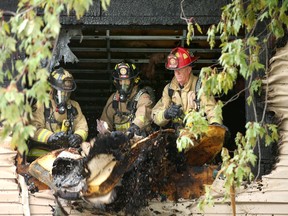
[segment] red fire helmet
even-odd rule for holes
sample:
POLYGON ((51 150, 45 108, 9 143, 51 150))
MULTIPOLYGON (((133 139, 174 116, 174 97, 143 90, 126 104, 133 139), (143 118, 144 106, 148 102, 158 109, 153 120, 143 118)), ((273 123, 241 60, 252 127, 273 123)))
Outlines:
POLYGON ((167 62, 166 62, 165 66, 168 70, 172 70, 179 69, 183 68, 189 65, 198 60, 199 57, 195 57, 192 53, 191 54, 187 48, 179 47, 175 47, 170 53, 167 58, 167 62))

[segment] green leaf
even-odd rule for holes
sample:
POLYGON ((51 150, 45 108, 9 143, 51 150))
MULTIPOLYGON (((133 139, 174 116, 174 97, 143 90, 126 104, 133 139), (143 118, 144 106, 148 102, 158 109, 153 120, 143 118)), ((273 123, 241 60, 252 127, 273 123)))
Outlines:
POLYGON ((261 14, 258 18, 261 22, 262 21, 267 18, 268 18, 269 14, 268 15, 268 11, 265 11, 265 12, 261 14))
POLYGON ((202 34, 203 33, 201 27, 198 23, 195 22, 195 25, 198 31, 202 34))
POLYGON ((104 11, 106 11, 108 6, 110 5, 110 0, 101 0, 101 5, 104 11))
POLYGON ((18 32, 16 33, 21 34, 23 32, 27 25, 29 21, 28 19, 24 19, 22 23, 19 25, 18 32))

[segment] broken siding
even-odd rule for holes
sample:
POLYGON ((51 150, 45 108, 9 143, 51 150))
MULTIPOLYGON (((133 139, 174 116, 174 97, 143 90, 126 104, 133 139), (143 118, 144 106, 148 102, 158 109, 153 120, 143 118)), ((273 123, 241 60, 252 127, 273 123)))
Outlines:
POLYGON ((25 183, 24 178, 16 173, 15 159, 17 152, 1 146, 0 149, 0 211, 0 215, 52 215, 52 207, 50 206, 55 206, 54 198, 50 190, 38 192, 34 194, 30 194, 25 183))
MULTIPOLYGON (((27 186, 23 177, 17 174, 16 170, 15 161, 16 156, 17 152, 10 149, 10 138, 8 138, 1 142, 0 149, 0 215, 53 215, 52 207, 55 207, 54 197, 50 190, 42 191, 32 194, 28 191, 27 186)), ((77 212, 73 211, 66 205, 65 209, 71 215, 81 215, 77 212)))
MULTIPOLYGON (((288 161, 287 157, 288 151, 288 127, 287 123, 288 119, 288 97, 287 90, 288 78, 287 74, 288 62, 288 43, 285 47, 277 49, 276 54, 271 58, 269 71, 267 77, 263 80, 264 84, 264 88, 268 90, 268 97, 267 110, 273 112, 279 121, 278 128, 280 139, 278 146, 279 155, 277 159, 277 163, 274 165, 274 169, 270 174, 262 176, 262 180, 252 184, 245 190, 243 189, 239 191, 236 197, 236 207, 237 215, 276 215, 288 215, 288 161)), ((205 209, 205 215, 212 215, 216 212, 223 213, 232 212, 228 202, 222 204, 219 199, 215 206, 210 208, 205 209)), ((216 180, 213 185, 218 184, 217 188, 220 196, 223 192, 223 182, 221 185, 221 180, 216 180)))
POLYGON ((10 140, 6 139, 1 143, 0 150, 0 206, 1 212, 0 210, 0 215, 23 215, 23 206, 21 200, 19 187, 17 181, 17 176, 15 163, 16 151, 14 151, 9 148, 10 140))
MULTIPOLYGON (((276 54, 271 58, 269 71, 267 77, 263 80, 265 89, 268 90, 268 95, 267 110, 273 112, 278 120, 278 128, 280 139, 278 146, 279 155, 273 171, 270 174, 262 176, 262 180, 249 186, 248 189, 239 191, 236 197, 236 206, 238 215, 248 213, 247 215, 288 215, 288 161, 287 157, 288 151, 288 124, 287 126, 288 118, 288 97, 287 90, 288 78, 287 74, 288 62, 288 44, 285 46, 276 50, 276 54)), ((229 203, 223 204, 217 202, 214 207, 205 209, 205 215, 213 215, 213 211, 223 213, 229 211, 229 203)), ((223 191, 221 181, 222 180, 218 180, 213 183, 219 185, 215 188, 219 189, 220 195, 223 191)))
MULTIPOLYGON (((271 58, 269 71, 267 77, 263 80, 265 89, 268 90, 268 97, 267 110, 273 112, 279 121, 278 128, 280 139, 278 146, 279 155, 277 159, 277 163, 274 165, 274 169, 270 174, 262 176, 262 180, 253 184, 249 185, 247 189, 242 189, 237 193, 236 200, 236 207, 237 215, 269 215, 273 216, 280 215, 288 215, 288 161, 287 157, 288 151, 288 124, 287 126, 288 118, 288 97, 287 90, 288 78, 287 74, 288 62, 288 44, 282 48, 277 49, 276 54, 271 58)), ((219 198, 213 207, 205 209, 205 215, 213 215, 232 212, 232 210, 229 202, 221 203, 219 198)), ((221 180, 217 180, 213 183, 219 192, 218 197, 223 193, 223 183, 221 180)))

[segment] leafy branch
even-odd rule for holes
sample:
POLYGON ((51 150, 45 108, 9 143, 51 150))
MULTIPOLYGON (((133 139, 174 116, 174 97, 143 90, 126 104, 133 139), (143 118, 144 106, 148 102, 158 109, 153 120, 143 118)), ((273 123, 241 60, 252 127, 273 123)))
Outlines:
POLYGON ((190 40, 191 42, 194 36, 195 30, 195 26, 197 30, 202 34, 202 30, 200 26, 196 21, 194 17, 187 18, 185 14, 183 4, 185 0, 182 0, 180 6, 181 6, 181 10, 180 19, 184 20, 185 21, 187 25, 187 29, 186 42, 189 46, 190 44, 190 40))
POLYGON ((34 126, 29 125, 29 121, 32 116, 31 102, 32 98, 36 99, 38 104, 48 103, 49 95, 49 87, 47 82, 47 78, 49 74, 47 62, 51 59, 52 52, 52 48, 56 45, 61 26, 59 19, 61 13, 65 10, 69 13, 73 8, 77 19, 80 19, 93 3, 92 0, 82 1, 76 1, 64 0, 60 1, 44 0, 33 1, 23 0, 19 0, 17 12, 3 11, 0 10, 0 52, 1 50, 0 65, 1 69, 0 74, 0 92, 1 96, 0 109, 0 120, 2 127, 0 134, 2 139, 11 134, 12 140, 12 147, 17 149, 21 154, 28 151, 26 141, 30 135, 32 137, 35 130, 34 126))
MULTIPOLYGON (((220 22, 216 25, 212 25, 207 31, 208 39, 211 49, 215 48, 216 40, 218 34, 221 42, 220 46, 222 50, 219 60, 220 68, 210 67, 203 67, 200 73, 203 84, 199 94, 214 95, 223 93, 227 94, 233 87, 238 77, 242 77, 247 80, 245 91, 249 93, 246 102, 254 111, 254 122, 247 122, 245 135, 238 133, 235 139, 237 148, 231 158, 227 149, 223 147, 222 154, 222 165, 218 175, 224 176, 224 184, 226 191, 224 199, 230 196, 232 204, 234 215, 236 214, 235 207, 235 190, 245 181, 251 182, 255 177, 251 174, 251 165, 255 166, 257 158, 254 154, 254 150, 256 146, 260 147, 260 143, 264 142, 266 146, 278 140, 278 135, 277 126, 272 124, 266 124, 264 121, 267 105, 267 92, 268 86, 266 86, 264 110, 261 119, 258 120, 255 103, 255 96, 264 93, 262 89, 263 85, 259 75, 268 71, 268 52, 267 45, 273 38, 278 39, 284 36, 288 23, 288 1, 268 0, 263 0, 257 1, 249 0, 244 2, 241 0, 234 0, 222 8, 222 13, 220 22), (262 64, 259 57, 265 52, 266 62, 262 64), (257 35, 256 31, 261 29, 260 25, 265 26, 264 30, 257 35), (244 33, 246 37, 240 37, 244 33)), ((206 186, 206 193, 204 198, 199 203, 199 208, 203 209, 204 205, 213 204, 212 186, 206 186)), ((189 122, 191 117, 187 117, 186 121, 189 122)), ((178 146, 182 146, 180 140, 178 146)), ((228 101, 233 101, 236 97, 228 101)), ((194 126, 198 122, 193 122, 194 126)))
MULTIPOLYGON (((230 156, 227 149, 223 148, 221 156, 223 161, 219 174, 224 175, 224 185, 226 190, 225 199, 230 195, 234 215, 236 214, 235 205, 235 193, 231 193, 245 181, 251 181, 254 177, 251 172, 251 165, 254 167, 257 159, 253 152, 256 145, 260 146, 261 139, 266 146, 278 140, 278 135, 277 126, 272 124, 265 124, 264 119, 267 103, 265 105, 262 119, 258 122, 256 109, 254 101, 254 94, 260 95, 262 91, 262 83, 260 79, 254 79, 255 75, 264 69, 267 71, 268 65, 267 43, 272 35, 277 39, 284 36, 283 25, 287 25, 287 4, 285 3, 279 6, 278 1, 249 1, 244 4, 242 1, 235 0, 223 8, 222 14, 222 18, 217 27, 213 26, 208 32, 208 37, 211 47, 215 44, 214 35, 219 32, 221 40, 222 54, 219 60, 223 70, 221 73, 232 74, 230 82, 235 82, 237 76, 241 76, 248 80, 248 89, 249 95, 246 102, 253 107, 255 122, 248 122, 246 125, 246 132, 245 136, 238 133, 235 139, 237 147, 232 158, 230 156), (265 35, 254 36, 257 25, 264 21, 268 23, 267 28, 267 32, 272 32, 265 35), (232 36, 238 36, 240 29, 247 29, 246 36, 244 39, 228 40, 232 36), (259 57, 264 48, 260 44, 264 44, 266 55, 266 67, 259 62, 259 57), (279 17, 283 17, 283 23, 279 23, 279 17)), ((199 207, 203 209, 203 204, 211 203, 211 195, 206 195, 209 199, 205 198, 199 202, 199 207)), ((221 84, 219 91, 227 92, 230 88, 221 84)), ((213 77, 209 76, 207 80, 212 79, 217 79, 220 73, 213 77)), ((200 72, 203 79, 207 78, 204 73, 200 72)), ((209 88, 202 90, 209 94, 209 88)), ((264 95, 267 101, 267 89, 264 95)), ((207 189, 208 193, 212 190, 207 189)))

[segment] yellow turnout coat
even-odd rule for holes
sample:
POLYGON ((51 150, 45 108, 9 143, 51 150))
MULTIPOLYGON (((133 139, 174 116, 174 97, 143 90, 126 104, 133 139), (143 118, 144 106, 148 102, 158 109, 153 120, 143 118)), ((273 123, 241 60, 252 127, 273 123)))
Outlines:
MULTIPOLYGON (((188 81, 182 89, 174 76, 170 83, 166 85, 163 91, 161 99, 157 103, 152 110, 152 118, 155 124, 162 127, 167 125, 170 121, 170 119, 165 119, 164 114, 165 110, 173 103, 181 106, 183 110, 184 114, 186 114, 192 110, 197 110, 196 95, 195 91, 198 78, 191 73, 188 81), (169 87, 173 92, 171 98, 169 95, 169 87)), ((205 112, 209 123, 217 123, 222 124, 222 119, 218 117, 218 119, 215 115, 214 109, 216 101, 215 101, 214 97, 208 97, 202 94, 200 101, 200 107, 204 107, 205 112)))

